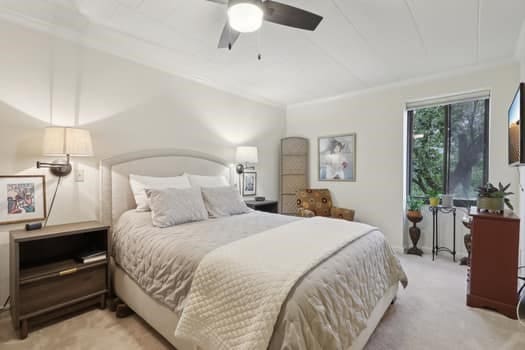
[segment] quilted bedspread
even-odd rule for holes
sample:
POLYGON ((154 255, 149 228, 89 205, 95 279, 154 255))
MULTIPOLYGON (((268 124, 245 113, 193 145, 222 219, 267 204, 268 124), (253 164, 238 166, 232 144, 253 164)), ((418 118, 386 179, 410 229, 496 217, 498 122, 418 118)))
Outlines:
POLYGON ((310 269, 346 245, 375 229, 368 225, 319 217, 293 222, 226 245, 211 252, 203 260, 196 271, 188 301, 175 333, 176 337, 191 339, 197 345, 206 349, 229 350, 265 350, 269 344, 273 329, 281 308, 288 294, 297 281, 310 269), (318 233, 323 232, 322 238, 318 233))
MULTIPOLYGON (((374 230, 349 244, 314 267, 299 279, 288 295, 281 308, 268 346, 269 350, 294 350, 349 349, 355 339, 365 327, 371 312, 390 287, 400 282, 406 284, 406 276, 398 260, 381 231, 374 230)), ((206 255, 221 247, 271 229, 304 219, 258 212, 159 229, 152 226, 150 214, 130 211, 122 216, 113 233, 113 255, 117 263, 146 293, 180 317, 187 304, 190 290, 197 268, 206 255)), ((325 230, 318 232, 322 238, 325 230)), ((177 325, 173 324, 174 332, 177 325)))

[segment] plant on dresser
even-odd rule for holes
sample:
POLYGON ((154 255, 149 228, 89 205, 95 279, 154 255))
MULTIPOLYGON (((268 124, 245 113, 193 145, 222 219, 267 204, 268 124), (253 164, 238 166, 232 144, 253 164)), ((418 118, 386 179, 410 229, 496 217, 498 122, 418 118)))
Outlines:
POLYGON ((514 194, 511 192, 506 192, 510 186, 510 183, 504 186, 500 182, 497 187, 490 183, 488 183, 484 186, 478 187, 477 191, 478 193, 477 206, 479 210, 484 210, 490 212, 499 213, 503 212, 505 206, 512 210, 514 209, 508 197, 510 195, 514 194))

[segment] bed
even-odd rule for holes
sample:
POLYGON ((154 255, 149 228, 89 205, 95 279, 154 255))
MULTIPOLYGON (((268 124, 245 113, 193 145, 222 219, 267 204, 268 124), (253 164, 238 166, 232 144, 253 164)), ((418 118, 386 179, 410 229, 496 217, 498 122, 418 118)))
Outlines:
MULTIPOLYGON (((195 273, 203 259, 212 252, 263 233, 292 225, 299 220, 310 220, 258 212, 185 224, 162 229, 152 226, 149 213, 133 211, 134 201, 128 183, 129 174, 157 176, 173 176, 185 172, 203 175, 220 175, 233 178, 232 168, 222 161, 204 154, 175 150, 157 150, 124 155, 101 162, 101 219, 113 227, 112 250, 112 281, 115 294, 179 350, 197 349, 193 342, 173 335, 184 311, 195 273)), ((400 281, 406 285, 406 277, 398 261, 384 237, 378 230, 373 229, 320 262, 301 277, 287 295, 279 312, 267 349, 362 349, 396 295, 400 281)))

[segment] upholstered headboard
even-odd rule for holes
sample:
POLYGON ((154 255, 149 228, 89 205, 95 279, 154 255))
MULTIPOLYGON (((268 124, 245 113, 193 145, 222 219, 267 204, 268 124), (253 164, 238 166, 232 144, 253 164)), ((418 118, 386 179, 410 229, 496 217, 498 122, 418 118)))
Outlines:
POLYGON ((113 226, 123 212, 135 207, 135 202, 129 184, 129 174, 152 176, 178 176, 185 172, 200 175, 223 175, 231 183, 232 175, 232 168, 225 161, 203 153, 186 150, 169 149, 167 150, 150 150, 124 154, 101 161, 100 166, 101 183, 100 188, 100 220, 105 224, 113 226))

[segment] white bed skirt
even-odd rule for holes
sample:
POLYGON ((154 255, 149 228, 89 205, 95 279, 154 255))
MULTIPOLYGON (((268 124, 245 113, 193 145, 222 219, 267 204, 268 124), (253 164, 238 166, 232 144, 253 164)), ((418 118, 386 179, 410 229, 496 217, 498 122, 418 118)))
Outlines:
MULTIPOLYGON (((191 344, 174 338, 174 332, 179 320, 175 313, 146 294, 124 271, 114 264, 112 259, 112 273, 113 287, 116 294, 123 301, 136 313, 178 350, 199 350, 191 344)), ((384 315, 398 291, 398 282, 390 287, 374 309, 367 323, 367 327, 363 330, 349 350, 362 350, 384 315)))

